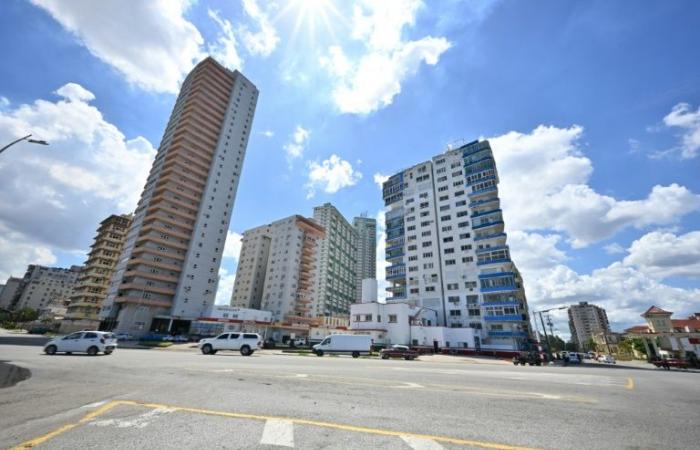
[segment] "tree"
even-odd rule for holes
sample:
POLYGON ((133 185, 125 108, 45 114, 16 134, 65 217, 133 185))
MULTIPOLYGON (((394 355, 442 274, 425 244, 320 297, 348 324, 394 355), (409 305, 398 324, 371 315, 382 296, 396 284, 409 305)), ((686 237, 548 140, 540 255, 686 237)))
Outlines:
POLYGON ((576 352, 577 351, 577 347, 575 343, 573 342, 567 342, 565 346, 565 350, 568 351, 576 352))
POLYGON ((585 342, 584 346, 584 350, 595 351, 597 351, 597 345, 594 339, 593 338, 590 338, 585 342))
POLYGON ((39 312, 37 310, 27 307, 25 307, 15 313, 15 322, 28 322, 36 320, 39 316, 39 312))

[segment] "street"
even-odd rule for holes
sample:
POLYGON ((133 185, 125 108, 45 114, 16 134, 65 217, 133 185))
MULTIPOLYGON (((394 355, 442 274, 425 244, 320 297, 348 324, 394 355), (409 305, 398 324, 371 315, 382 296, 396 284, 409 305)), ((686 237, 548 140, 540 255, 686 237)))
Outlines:
POLYGON ((301 356, 263 350, 248 358, 229 351, 206 357, 193 349, 120 349, 111 356, 45 355, 28 339, 20 345, 0 344, 0 360, 30 370, 31 377, 0 390, 0 448, 11 448, 18 445, 65 449, 88 448, 132 449, 137 448, 364 448, 429 449, 452 448, 674 448, 681 449, 696 448, 700 438, 699 373, 655 370, 641 365, 626 367, 586 364, 580 367, 523 367, 496 360, 429 356, 413 361, 362 358, 301 356))

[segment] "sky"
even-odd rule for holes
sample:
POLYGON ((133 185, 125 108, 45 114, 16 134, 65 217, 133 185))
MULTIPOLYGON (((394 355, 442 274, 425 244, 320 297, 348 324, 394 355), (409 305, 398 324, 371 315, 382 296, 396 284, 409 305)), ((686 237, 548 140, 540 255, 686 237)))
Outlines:
MULTIPOLYGON (((586 301, 605 307, 615 331, 644 321, 638 316, 653 303, 681 317, 700 310, 700 57, 700 3, 695 1, 654 2, 620 1, 397 1, 284 0, 203 1, 165 0, 123 2, 116 0, 4 0, 0 5, 0 144, 28 134, 51 142, 48 147, 21 143, 0 155, 0 280, 23 274, 28 263, 63 266, 83 263, 99 222, 110 214, 131 212, 135 207, 184 75, 207 54, 243 73, 261 90, 221 268, 217 303, 227 303, 232 290, 242 231, 295 213, 311 217, 314 206, 330 201, 349 219, 363 213, 383 219, 380 182, 392 174, 444 151, 452 143, 489 138, 497 161, 503 210, 513 259, 521 270, 532 311, 586 301)), ((565 311, 553 315, 556 331, 568 337, 565 311)), ((378 242, 378 279, 384 279, 383 241, 378 242)))

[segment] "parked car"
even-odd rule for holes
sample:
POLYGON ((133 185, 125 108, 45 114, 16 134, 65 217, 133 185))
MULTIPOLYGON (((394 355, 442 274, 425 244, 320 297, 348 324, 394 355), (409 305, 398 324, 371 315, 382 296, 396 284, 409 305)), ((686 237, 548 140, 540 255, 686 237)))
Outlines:
POLYGON ((671 358, 666 359, 657 359, 651 362, 658 368, 662 368, 666 370, 670 370, 673 367, 680 369, 688 369, 689 365, 687 361, 679 359, 671 358))
POLYGON ((45 327, 33 327, 28 330, 28 334, 37 334, 42 335, 47 333, 51 330, 49 328, 45 327))
POLYGON ((571 364, 582 364, 582 360, 577 352, 563 352, 562 357, 565 363, 566 364, 570 363, 571 364))
POLYGON ((303 347, 307 345, 307 342, 305 338, 301 337, 293 339, 290 339, 289 343, 290 347, 303 347))
POLYGON ((209 355, 213 355, 222 350, 238 350, 244 356, 249 356, 262 347, 262 338, 259 334, 253 333, 223 333, 213 338, 203 339, 199 341, 198 346, 203 354, 209 355))
POLYGON ((75 353, 86 353, 91 356, 97 355, 100 351, 107 355, 111 354, 117 347, 117 340, 113 334, 109 332, 91 331, 79 331, 63 337, 50 340, 44 347, 44 352, 49 355, 53 355, 58 352, 64 352, 68 354, 75 353))
POLYGON ((521 365, 525 366, 526 364, 531 366, 535 365, 540 366, 542 363, 542 359, 539 354, 540 353, 534 352, 520 352, 520 354, 514 357, 512 361, 514 365, 521 365))
POLYGON ((162 338, 163 341, 172 342, 182 343, 183 342, 188 342, 188 337, 183 335, 167 335, 162 338))
POLYGON ((325 338, 322 342, 313 346, 314 353, 320 357, 327 353, 341 354, 342 353, 351 354, 355 359, 362 354, 370 354, 372 343, 372 336, 365 335, 334 334, 325 338))
POLYGON ((139 338, 139 341, 160 342, 163 341, 166 336, 167 335, 156 333, 149 333, 145 335, 144 335, 139 338))
POLYGON ((612 364, 616 364, 616 362, 615 358, 610 355, 600 355, 599 357, 598 355, 597 361, 600 363, 612 364))
POLYGON ((117 333, 115 334, 115 338, 119 341, 129 341, 134 339, 134 338, 131 334, 124 332, 120 332, 122 333, 117 333))
POLYGON ((418 352, 411 350, 408 346, 402 345, 393 345, 389 348, 383 349, 380 352, 380 356, 382 359, 397 358, 402 358, 406 360, 413 360, 418 356, 418 352))

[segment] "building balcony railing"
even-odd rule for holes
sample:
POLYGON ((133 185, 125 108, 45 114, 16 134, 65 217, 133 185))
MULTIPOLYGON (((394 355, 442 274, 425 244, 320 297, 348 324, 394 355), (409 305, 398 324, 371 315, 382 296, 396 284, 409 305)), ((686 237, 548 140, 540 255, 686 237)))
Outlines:
POLYGON ((486 259, 477 261, 477 266, 480 266, 492 264, 498 264, 503 263, 512 262, 510 258, 501 258, 497 259, 486 259))
POLYGON ((500 225, 504 225, 504 224, 503 220, 497 220, 499 221, 495 221, 486 223, 482 223, 477 225, 472 225, 472 229, 476 230, 477 229, 483 229, 489 227, 497 226, 500 225))
POLYGON ((392 280, 396 281, 397 280, 401 280, 401 279, 405 281, 405 273, 401 273, 399 274, 395 274, 391 275, 387 274, 386 276, 386 280, 392 280))
POLYGON ((499 246, 476 249, 475 251, 476 255, 486 253, 499 250, 508 249, 508 245, 499 245, 499 246))
POLYGON ((472 192, 468 194, 469 196, 470 197, 474 197, 488 193, 493 192, 497 192, 497 186, 492 186, 487 188, 475 191, 472 192))
POLYGON ((510 315, 490 316, 484 316, 484 320, 492 322, 518 322, 526 320, 523 314, 508 314, 510 315))
POLYGON ((499 208, 497 209, 493 209, 485 211, 479 212, 475 212, 470 215, 471 218, 473 218, 490 215, 490 214, 502 212, 503 211, 499 208))
POLYGON ((476 164, 489 160, 493 160, 493 158, 491 154, 489 154, 475 159, 471 158, 468 158, 464 159, 464 167, 465 169, 476 164))
POLYGON ((520 302, 519 302, 515 300, 511 300, 507 301, 486 301, 480 306, 487 307, 492 307, 511 306, 520 306, 520 302))
POLYGON ((392 260, 404 257, 405 255, 404 251, 399 253, 396 253, 391 255, 387 254, 386 256, 386 260, 392 260))
POLYGON ((493 197, 482 199, 476 201, 470 202, 468 206, 471 208, 492 203, 500 202, 500 200, 498 196, 493 196, 493 197))
POLYGON ((493 175, 489 175, 491 176, 486 176, 481 178, 475 179, 468 179, 465 183, 466 186, 471 186, 477 183, 490 180, 495 180, 497 176, 493 175))
POLYGON ((488 335, 491 337, 527 337, 527 333, 523 331, 488 331, 488 335))
POLYGON ((498 233, 494 233, 480 236, 476 236, 474 237, 474 241, 481 241, 489 239, 498 238, 504 238, 508 235, 504 232, 500 232, 498 233))

